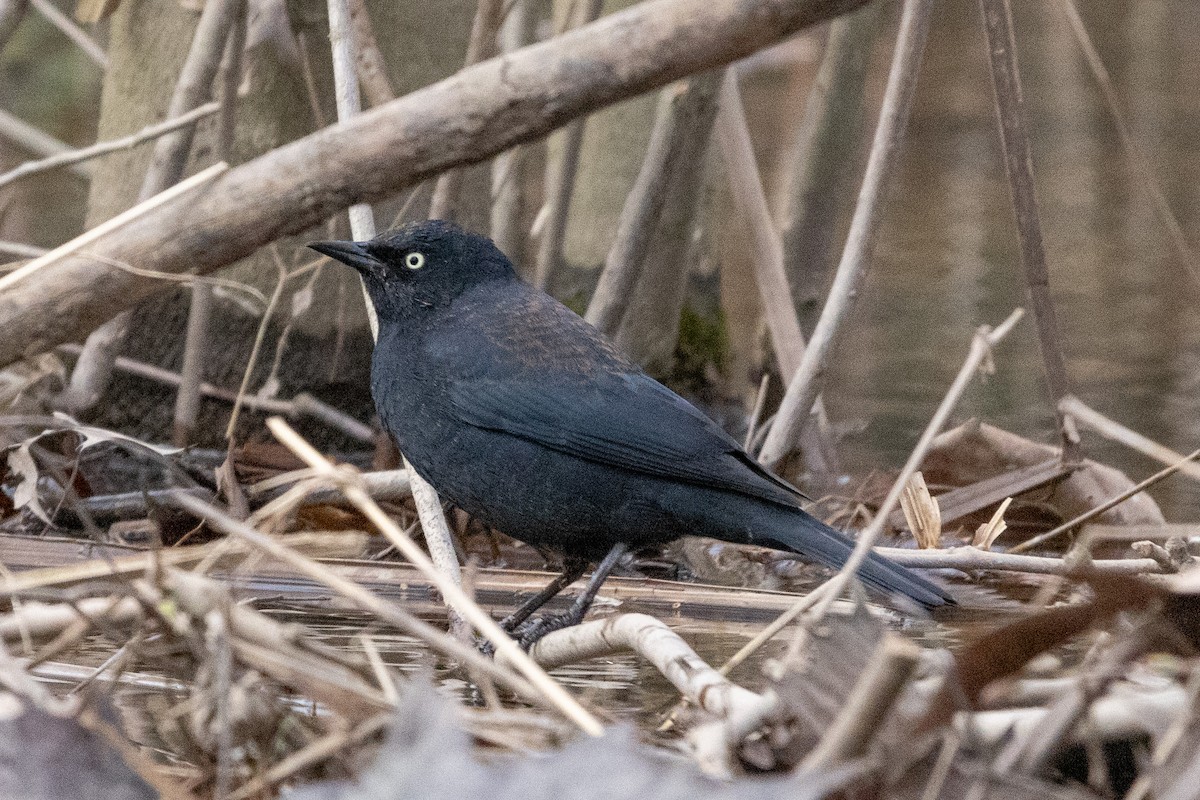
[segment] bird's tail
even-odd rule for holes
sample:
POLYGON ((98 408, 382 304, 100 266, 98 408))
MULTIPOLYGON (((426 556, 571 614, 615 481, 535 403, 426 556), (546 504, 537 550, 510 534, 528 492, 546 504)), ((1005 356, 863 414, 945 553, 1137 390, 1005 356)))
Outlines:
MULTIPOLYGON (((771 515, 758 515, 754 531, 747 533, 748 543, 789 551, 836 568, 846 563, 855 543, 840 532, 803 511, 773 506, 771 515)), ((858 577, 870 586, 884 592, 902 594, 927 607, 933 607, 956 604, 954 599, 936 585, 906 568, 872 552, 862 564, 857 573, 858 577)))

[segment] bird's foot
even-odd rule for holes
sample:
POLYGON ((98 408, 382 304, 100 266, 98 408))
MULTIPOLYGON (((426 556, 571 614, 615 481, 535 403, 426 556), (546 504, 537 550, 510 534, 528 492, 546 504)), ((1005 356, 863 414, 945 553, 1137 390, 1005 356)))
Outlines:
POLYGON ((572 609, 559 614, 540 616, 525 623, 513 631, 513 636, 527 653, 536 642, 550 633, 580 624, 587 609, 578 611, 572 609))

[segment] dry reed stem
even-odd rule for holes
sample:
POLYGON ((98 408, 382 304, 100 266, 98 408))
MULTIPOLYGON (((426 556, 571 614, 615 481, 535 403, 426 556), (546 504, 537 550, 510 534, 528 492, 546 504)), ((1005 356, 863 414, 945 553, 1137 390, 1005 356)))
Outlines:
MULTIPOLYGON (((917 550, 902 548, 876 547, 875 552, 903 566, 930 569, 956 569, 964 571, 981 570, 1014 571, 1036 574, 1069 575, 1079 571, 1080 565, 1071 559, 1035 556, 983 550, 972 546, 962 546, 953 548, 917 550)), ((1160 573, 1165 570, 1153 559, 1147 558, 1094 560, 1088 563, 1087 569, 1106 574, 1139 575, 1160 573)))
POLYGON ((208 361, 209 341, 208 331, 213 303, 213 294, 211 286, 196 282, 191 288, 183 357, 175 400, 171 440, 174 445, 184 447, 190 443, 201 405, 204 367, 208 361))
POLYGON ((615 237, 595 291, 588 305, 585 319, 610 338, 615 335, 643 272, 671 186, 671 176, 680 169, 694 169, 695 165, 681 163, 686 143, 700 135, 707 139, 713 118, 716 90, 722 79, 719 71, 694 77, 683 83, 669 86, 661 91, 649 144, 634 184, 622 208, 615 237))
POLYGON ((887 518, 898 503, 900 495, 912 474, 920 464, 934 437, 946 421, 974 372, 990 353, 991 348, 1005 336, 1022 316, 1023 310, 1018 307, 1000 326, 993 330, 983 325, 975 334, 970 352, 960 371, 878 512, 866 530, 860 534, 853 553, 836 576, 799 600, 731 658, 720 670, 726 674, 747 658, 791 622, 814 607, 812 624, 823 617, 830 605, 841 595, 853 574, 865 558, 882 529, 887 518))
MULTIPOLYGON (((756 284, 780 373, 785 376, 792 375, 802 362, 806 352, 806 345, 793 302, 783 258, 783 244, 772 218, 755 156, 735 69, 726 69, 723 76, 715 125, 731 191, 740 212, 749 227, 754 251, 753 261, 756 284)), ((816 473, 827 473, 835 469, 836 459, 832 436, 827 427, 823 405, 819 399, 815 403, 817 425, 805 427, 802 432, 809 437, 802 443, 806 463, 816 473)))
POLYGON ((845 246, 827 299, 803 357, 791 377, 775 421, 763 445, 760 460, 768 466, 778 465, 795 446, 822 387, 834 348, 849 320, 872 260, 883 208, 902 144, 928 31, 933 4, 932 0, 906 0, 878 124, 845 246))
MULTIPOLYGON (((1023 266, 1044 367, 1051 395, 1056 403, 1071 393, 1054 305, 1049 288, 1049 277, 1032 166, 1032 160, 1011 10, 1009 0, 979 0, 983 16, 990 62, 997 120, 1020 246, 1020 259, 1023 266)), ((1056 407, 1064 463, 1075 463, 1083 458, 1078 441, 1069 434, 1064 414, 1056 407)))
POLYGON ((271 319, 282 297, 284 287, 289 277, 288 271, 280 256, 276 247, 272 246, 271 253, 277 266, 278 276, 274 289, 260 320, 251 349, 233 405, 224 435, 231 449, 241 409, 248 394, 249 384, 259 357, 271 319))
MULTIPOLYGON (((333 51, 338 119, 344 121, 361 113, 361 99, 354 70, 355 50, 347 0, 328 0, 330 35, 333 51)), ((403 460, 410 474, 409 481, 426 541, 439 569, 456 588, 461 585, 460 568, 450 532, 435 491, 403 460)), ((352 236, 360 242, 376 236, 374 216, 369 204, 356 204, 349 209, 352 236)), ((469 632, 454 607, 449 607, 448 612, 451 631, 464 642, 469 632)), ((373 338, 378 341, 379 325, 373 304, 359 276, 373 338)))
POLYGON ((497 655, 508 659, 551 703, 589 735, 598 736, 604 732, 600 723, 525 653, 473 599, 466 595, 458 584, 438 569, 429 558, 354 480, 351 473, 337 468, 297 434, 281 418, 273 417, 267 421, 268 428, 278 439, 311 467, 343 485, 346 496, 389 540, 406 558, 433 582, 449 604, 494 645, 497 655))

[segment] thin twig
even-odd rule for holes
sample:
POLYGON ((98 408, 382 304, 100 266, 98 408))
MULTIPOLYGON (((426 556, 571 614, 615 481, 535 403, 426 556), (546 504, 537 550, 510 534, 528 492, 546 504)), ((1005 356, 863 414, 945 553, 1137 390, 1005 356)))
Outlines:
MULTIPOLYGON (((264 413, 280 414, 292 419, 303 416, 319 420, 349 437, 362 442, 373 442, 374 436, 373 428, 304 392, 291 399, 262 398, 249 394, 242 397, 241 402, 244 408, 264 413)), ((164 368, 126 357, 119 357, 114 364, 115 368, 126 373, 176 387, 180 385, 182 379, 181 375, 164 368)), ((238 400, 237 392, 202 381, 199 388, 203 396, 232 404, 238 400)), ((77 356, 82 348, 78 344, 59 345, 57 351, 77 356)))
POLYGON ((795 445, 821 390, 833 350, 849 319, 872 261, 883 208, 903 141, 928 31, 933 4, 932 0, 906 0, 877 128, 847 239, 828 297, 803 357, 791 378, 775 420, 763 445, 760 460, 768 466, 778 465, 795 445))
POLYGON ((249 385, 252 378, 271 319, 280 300, 289 275, 286 266, 282 261, 276 248, 272 246, 271 250, 279 273, 275 288, 270 298, 257 328, 251 351, 245 367, 240 385, 237 392, 224 435, 231 447, 241 409, 247 396, 249 385))
POLYGON ((749 419, 742 448, 752 453, 751 448, 756 436, 758 427, 761 422, 765 407, 768 389, 770 384, 770 373, 766 372, 762 376, 752 412, 749 419))
MULTIPOLYGON (((117 151, 129 149, 206 118, 220 110, 220 104, 215 101, 200 106, 181 116, 150 125, 137 132, 120 138, 97 143, 84 148, 67 150, 39 160, 26 162, 5 173, 0 174, 0 187, 29 176, 60 167, 75 165, 117 151)), ((84 176, 91 174, 86 170, 82 170, 84 176)))
POLYGON ((836 588, 832 582, 825 582, 797 601, 748 642, 723 664, 719 671, 723 674, 727 674, 744 662, 767 642, 802 614, 810 609, 836 588))
POLYGON ((429 558, 358 484, 348 479, 346 472, 339 470, 298 435, 280 418, 270 418, 266 424, 276 437, 311 467, 326 476, 343 484, 343 491, 351 501, 409 561, 431 580, 449 603, 495 646, 497 655, 506 659, 545 695, 550 702, 589 735, 602 735, 603 729, 597 720, 539 667, 499 625, 470 598, 452 578, 439 570, 429 558))

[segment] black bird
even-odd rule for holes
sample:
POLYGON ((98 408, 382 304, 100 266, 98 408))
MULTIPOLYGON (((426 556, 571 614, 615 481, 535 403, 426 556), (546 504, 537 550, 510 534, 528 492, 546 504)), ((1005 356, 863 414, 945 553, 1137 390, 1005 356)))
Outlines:
MULTIPOLYGON (((507 257, 489 240, 441 220, 408 224, 366 242, 324 241, 309 246, 360 271, 379 319, 379 334, 372 359, 372 389, 380 419, 411 464, 445 499, 496 528, 528 543, 561 552, 567 559, 563 575, 504 622, 528 644, 548 630, 580 622, 601 583, 628 547, 664 542, 689 534, 785 550, 835 567, 845 563, 854 544, 847 537, 802 510, 798 491, 762 466, 712 420, 622 356, 587 322, 546 294, 521 281, 507 257), (515 627, 599 560, 587 591, 566 614, 515 627)), ((875 589, 903 594, 928 607, 954 602, 941 589, 906 569, 872 553, 858 575, 875 589)))

